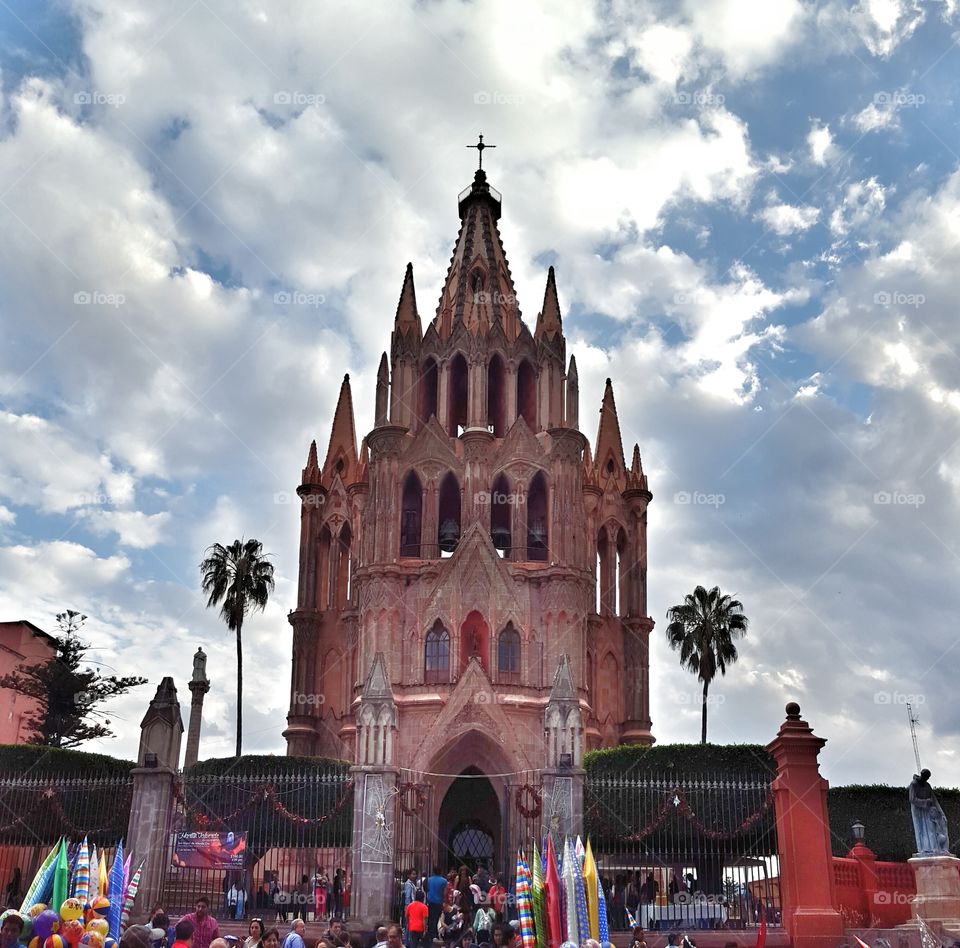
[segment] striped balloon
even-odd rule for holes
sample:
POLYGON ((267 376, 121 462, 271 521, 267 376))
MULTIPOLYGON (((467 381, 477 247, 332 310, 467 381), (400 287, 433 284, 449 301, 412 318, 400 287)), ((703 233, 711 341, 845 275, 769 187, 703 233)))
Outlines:
POLYGON ((130 881, 127 888, 123 904, 120 923, 121 931, 125 930, 129 922, 129 918, 133 908, 139 887, 143 864, 136 871, 130 881))
POLYGON ((79 900, 83 907, 89 902, 90 875, 90 867, 88 842, 86 836, 80 846, 75 868, 73 884, 73 896, 79 900))
POLYGON ((123 843, 121 839, 118 843, 112 867, 109 872, 108 891, 110 906, 107 912, 107 919, 109 923, 109 936, 119 941, 120 935, 120 920, 124 893, 123 888, 123 843))
POLYGON ((532 891, 532 900, 535 928, 535 942, 536 948, 548 948, 548 935, 546 923, 543 868, 540 854, 534 843, 532 879, 531 887, 532 891))
POLYGON ((529 872, 522 851, 518 851, 516 869, 516 899, 520 928, 522 948, 534 948, 535 941, 530 879, 529 872))

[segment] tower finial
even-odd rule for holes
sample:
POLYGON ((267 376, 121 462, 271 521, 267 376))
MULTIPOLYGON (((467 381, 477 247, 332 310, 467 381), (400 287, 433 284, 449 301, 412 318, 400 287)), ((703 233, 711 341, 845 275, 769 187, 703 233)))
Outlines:
POLYGON ((479 134, 478 138, 479 138, 478 144, 474 145, 467 145, 468 148, 474 148, 478 150, 479 165, 478 170, 482 170, 482 153, 484 149, 498 147, 494 145, 485 144, 483 140, 483 134, 479 134))

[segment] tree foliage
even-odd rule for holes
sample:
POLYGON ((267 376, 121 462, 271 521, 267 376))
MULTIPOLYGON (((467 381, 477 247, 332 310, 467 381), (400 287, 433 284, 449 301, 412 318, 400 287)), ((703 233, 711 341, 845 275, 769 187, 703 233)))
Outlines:
POLYGON ((733 639, 746 635, 748 620, 743 611, 742 603, 714 587, 708 591, 704 586, 697 586, 693 593, 686 596, 683 602, 668 609, 667 616, 670 623, 666 630, 667 639, 672 649, 679 652, 681 666, 695 674, 702 685, 702 726, 701 743, 707 743, 707 718, 708 690, 717 673, 725 674, 727 666, 734 663, 739 656, 733 639))
POLYGON ((56 616, 61 633, 56 639, 56 654, 45 662, 21 666, 0 679, 0 687, 16 691, 36 701, 36 711, 26 719, 30 743, 59 748, 72 748, 90 740, 115 736, 110 728, 111 722, 101 707, 107 700, 124 695, 132 688, 146 683, 147 679, 140 676, 125 676, 104 675, 99 669, 86 664, 90 645, 80 637, 80 630, 87 617, 70 609, 56 616))
POLYGON ((240 758, 242 750, 242 696, 243 692, 242 629, 246 615, 255 611, 263 611, 274 588, 274 568, 263 551, 262 543, 256 539, 245 540, 240 539, 227 546, 216 543, 207 548, 205 558, 200 565, 202 591, 208 595, 207 608, 220 606, 220 616, 236 637, 237 659, 237 699, 236 756, 240 758))

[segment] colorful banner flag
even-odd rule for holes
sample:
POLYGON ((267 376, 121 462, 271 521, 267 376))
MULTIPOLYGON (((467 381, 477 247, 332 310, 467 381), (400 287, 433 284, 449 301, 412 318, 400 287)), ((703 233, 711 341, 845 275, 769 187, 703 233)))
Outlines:
POLYGON ((88 842, 85 836, 80 846, 73 878, 73 896, 78 899, 83 906, 87 905, 89 901, 90 866, 88 842))
POLYGON ((98 896, 108 897, 109 893, 109 879, 106 865, 105 852, 101 851, 99 858, 98 870, 99 888, 98 896))
POLYGON ((599 877, 598 876, 597 883, 598 913, 598 940, 602 943, 610 941, 607 909, 605 897, 599 877))
POLYGON ((122 891, 125 895, 129 884, 131 868, 131 854, 128 854, 125 859, 123 868, 122 891))
POLYGON ((89 857, 88 861, 89 869, 89 881, 88 904, 92 904, 99 894, 98 857, 96 847, 91 843, 89 849, 89 857))
POLYGON ((567 837, 564 844, 564 851, 562 867, 562 877, 565 902, 566 939, 578 945, 581 940, 578 913, 577 886, 574 865, 576 858, 571 838, 567 837))
POLYGON ((125 930, 128 924, 130 915, 134 905, 139 887, 143 865, 141 862, 141 866, 136 871, 129 883, 127 887, 123 904, 120 923, 121 931, 125 930))
POLYGON ((50 908, 58 912, 60 907, 69 896, 69 873, 66 843, 65 839, 61 839, 53 879, 53 887, 50 908))
POLYGON ((598 893, 598 875, 589 837, 585 849, 582 871, 582 876, 586 902, 586 912, 589 929, 589 937, 596 940, 600 940, 599 926, 598 893))
POLYGON ((518 851, 517 858, 516 881, 516 899, 518 916, 520 923, 520 929, 522 948, 534 948, 535 943, 533 910, 532 909, 531 886, 528 869, 522 851, 518 851))
POLYGON ((25 915, 31 906, 47 899, 46 890, 52 883, 52 879, 59 850, 59 843, 53 847, 37 871, 32 882, 26 891, 24 899, 20 907, 20 913, 25 915))
POLYGON ((561 896, 562 884, 557 868, 557 861, 552 841, 552 837, 548 836, 546 847, 546 869, 544 886, 546 915, 548 935, 548 948, 558 948, 566 939, 566 935, 561 908, 561 896))
POLYGON ((585 884, 580 861, 574 848, 573 857, 573 868, 575 887, 574 891, 576 903, 578 930, 581 941, 594 937, 590 930, 590 925, 586 899, 585 884))
POLYGON ((124 894, 123 885, 123 872, 124 860, 122 839, 117 844, 115 856, 109 875, 108 890, 110 905, 106 916, 109 923, 109 935, 119 941, 120 935, 120 924, 124 894))
POLYGON ((535 928, 535 942, 536 948, 548 948, 548 934, 546 924, 545 902, 544 895, 543 865, 540 853, 534 843, 532 879, 532 899, 535 928))

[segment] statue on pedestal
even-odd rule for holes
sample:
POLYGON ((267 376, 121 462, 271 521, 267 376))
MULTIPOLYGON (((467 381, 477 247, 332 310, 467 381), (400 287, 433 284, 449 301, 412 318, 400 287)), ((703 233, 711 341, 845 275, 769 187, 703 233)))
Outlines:
POLYGON ((949 855, 949 842, 946 817, 936 798, 933 790, 929 783, 930 771, 923 768, 919 775, 915 774, 909 788, 909 797, 917 847, 917 855, 923 856, 932 855, 949 855))

